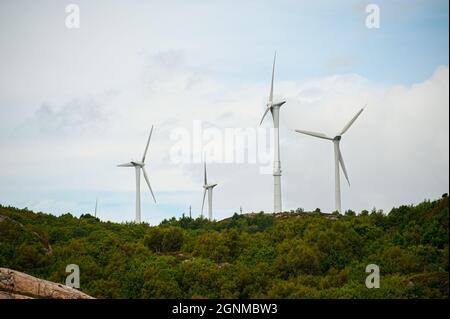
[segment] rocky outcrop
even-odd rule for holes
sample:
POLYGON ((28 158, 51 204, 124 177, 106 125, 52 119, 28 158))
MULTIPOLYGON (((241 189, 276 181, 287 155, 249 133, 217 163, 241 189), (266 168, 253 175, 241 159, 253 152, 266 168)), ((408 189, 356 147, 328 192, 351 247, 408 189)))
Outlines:
POLYGON ((58 299, 94 299, 90 296, 73 288, 60 284, 41 279, 13 270, 5 268, 0 268, 0 299, 26 299, 35 298, 58 299))

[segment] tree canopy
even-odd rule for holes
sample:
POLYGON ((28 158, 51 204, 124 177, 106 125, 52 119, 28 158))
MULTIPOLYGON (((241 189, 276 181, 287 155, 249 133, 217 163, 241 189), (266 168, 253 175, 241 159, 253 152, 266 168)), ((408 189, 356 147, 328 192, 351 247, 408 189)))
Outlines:
POLYGON ((77 264, 80 268, 80 290, 98 298, 448 298, 448 196, 438 200, 394 208, 387 215, 375 210, 356 213, 350 210, 345 214, 324 214, 319 211, 309 213, 299 210, 278 214, 257 213, 233 216, 221 221, 209 221, 203 218, 194 219, 184 216, 178 219, 164 220, 158 227, 145 224, 103 222, 87 213, 77 218, 68 213, 58 217, 17 208, 0 206, 0 267, 12 268, 48 280, 65 283, 67 264, 77 264), (365 285, 367 264, 379 265, 381 276, 380 289, 368 289, 365 285))

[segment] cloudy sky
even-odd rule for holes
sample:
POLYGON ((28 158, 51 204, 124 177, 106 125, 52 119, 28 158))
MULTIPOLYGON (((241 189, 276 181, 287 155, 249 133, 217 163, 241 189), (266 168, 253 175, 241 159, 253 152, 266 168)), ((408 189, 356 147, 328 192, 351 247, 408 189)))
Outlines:
MULTIPOLYGON (((365 103, 369 105, 341 141, 341 147, 351 182, 351 188, 342 181, 342 209, 363 210, 375 207, 387 211, 394 206, 436 198, 449 189, 449 135, 448 0, 344 1, 146 1, 130 0, 48 1, 0 0, 0 203, 59 215, 68 212, 78 215, 92 211, 98 196, 100 217, 105 220, 130 221, 134 219, 135 178, 133 170, 115 166, 141 157, 151 124, 155 126, 147 161, 147 167, 158 203, 154 204, 146 187, 142 182, 143 220, 153 224, 188 211, 191 204, 195 215, 199 214, 202 196, 202 164, 173 161, 171 153, 176 143, 172 136, 179 129, 194 133, 194 123, 201 123, 202 130, 217 128, 220 133, 232 128, 257 129, 267 99, 273 53, 277 50, 275 97, 287 100, 281 111, 281 144, 283 205, 285 210, 298 208, 334 210, 333 148, 331 143, 295 133, 296 128, 336 134, 365 103), (366 6, 372 2, 380 7, 380 29, 366 28, 366 6), (66 28, 66 5, 76 3, 80 10, 80 28, 66 28)), ((218 183, 214 195, 214 214, 219 219, 229 216, 242 205, 244 211, 270 211, 273 206, 273 177, 260 171, 261 163, 231 163, 212 160, 208 167, 209 181, 218 183)), ((261 127, 269 129, 271 121, 267 119, 261 127)))

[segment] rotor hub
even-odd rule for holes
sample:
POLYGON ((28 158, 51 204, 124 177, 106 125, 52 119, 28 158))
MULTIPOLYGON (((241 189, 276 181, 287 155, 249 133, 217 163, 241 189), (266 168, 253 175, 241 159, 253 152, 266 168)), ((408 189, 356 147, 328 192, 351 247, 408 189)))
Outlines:
POLYGON ((145 166, 145 164, 141 162, 134 161, 130 162, 135 166, 137 166, 141 167, 141 168, 145 166))

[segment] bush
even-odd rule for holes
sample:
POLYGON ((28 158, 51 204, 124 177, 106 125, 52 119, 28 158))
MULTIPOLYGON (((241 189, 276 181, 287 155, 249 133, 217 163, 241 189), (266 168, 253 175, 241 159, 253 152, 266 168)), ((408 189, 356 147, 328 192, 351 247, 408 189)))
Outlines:
POLYGON ((155 228, 151 228, 145 236, 144 239, 144 244, 150 249, 155 252, 172 252, 179 251, 183 245, 184 239, 184 233, 182 229, 177 227, 169 226, 170 227, 155 228))

